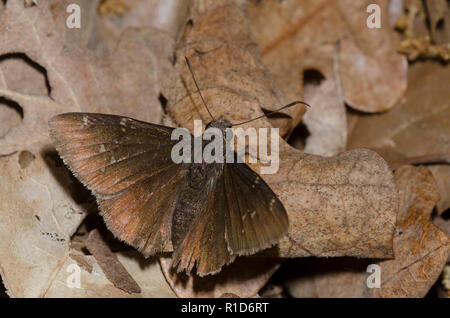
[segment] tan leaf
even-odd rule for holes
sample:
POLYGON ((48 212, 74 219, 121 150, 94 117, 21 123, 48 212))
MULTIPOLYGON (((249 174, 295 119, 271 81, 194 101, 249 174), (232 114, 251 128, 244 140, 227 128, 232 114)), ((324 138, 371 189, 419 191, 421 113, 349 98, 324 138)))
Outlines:
POLYGON ((398 193, 392 175, 383 159, 370 150, 357 150, 345 152, 330 158, 307 155, 286 146, 280 153, 280 169, 275 175, 261 175, 280 198, 288 213, 290 225, 288 237, 279 243, 276 252, 282 257, 327 256, 346 256, 392 258, 392 240, 398 204, 398 193))
MULTIPOLYGON (((38 7, 32 7, 25 10, 15 1, 8 1, 6 7, 1 12, 0 29, 4 30, 9 29, 15 32, 1 32, 0 37, 1 48, 0 54, 7 54, 13 52, 21 52, 46 70, 51 90, 51 96, 35 96, 14 91, 3 83, 0 88, 0 95, 20 104, 26 114, 21 124, 11 129, 1 142, 2 152, 7 153, 18 144, 23 145, 46 141, 47 135, 47 122, 50 117, 58 113, 70 111, 84 111, 110 113, 125 115, 151 122, 161 122, 161 108, 158 100, 159 92, 158 80, 160 63, 151 48, 147 47, 149 32, 142 33, 138 30, 132 29, 123 34, 116 51, 110 54, 96 54, 65 42, 65 10, 49 10, 47 1, 38 7), (141 65, 148 65, 144 69, 141 65)), ((163 43, 160 35, 155 31, 155 46, 163 43)), ((165 44, 170 47, 170 40, 165 44)), ((169 63, 168 58, 164 63, 169 63)))
POLYGON ((306 141, 305 152, 311 154, 326 156, 331 156, 336 155, 346 149, 347 131, 347 122, 341 82, 339 72, 340 67, 339 58, 340 45, 335 45, 333 57, 333 71, 329 77, 316 84, 304 82, 304 100, 310 104, 311 108, 307 110, 303 120, 310 133, 306 141))
POLYGON ((424 297, 439 277, 445 264, 450 251, 450 237, 431 222, 430 218, 433 208, 438 200, 439 196, 436 184, 427 168, 420 167, 405 166, 396 171, 395 175, 400 194, 400 207, 397 222, 397 228, 394 240, 394 251, 395 259, 382 261, 338 259, 331 262, 315 261, 305 267, 296 266, 298 276, 288 281, 288 288, 293 295, 299 297, 309 297, 313 296, 326 297, 424 297), (367 268, 372 262, 380 267, 381 288, 368 288, 366 283, 371 273, 366 272, 367 268), (302 271, 308 275, 301 274, 302 271))
POLYGON ((251 27, 255 40, 259 44, 264 63, 268 66, 278 86, 289 100, 297 100, 302 98, 302 73, 308 69, 317 69, 327 77, 331 76, 330 62, 332 58, 329 47, 341 40, 341 65, 340 72, 346 104, 356 109, 367 112, 377 112, 392 108, 404 94, 406 87, 406 79, 407 65, 406 58, 396 52, 397 41, 393 30, 389 26, 388 1, 376 1, 381 7, 381 29, 369 29, 366 25, 366 20, 369 15, 366 11, 367 6, 373 2, 369 0, 359 1, 344 0, 334 1, 317 1, 313 0, 303 1, 289 0, 287 1, 263 1, 250 6, 251 27))
POLYGON ((106 40, 108 47, 112 48, 123 31, 130 27, 138 28, 148 27, 160 30, 168 34, 171 38, 175 39, 180 31, 185 22, 187 11, 188 0, 165 0, 167 1, 151 0, 144 1, 138 0, 122 0, 123 6, 126 6, 126 10, 121 11, 119 16, 112 14, 102 14, 101 5, 100 10, 101 15, 99 23, 100 31, 102 35, 102 39, 106 40))
POLYGON ((73 180, 68 172, 61 164, 57 168, 52 162, 52 158, 45 154, 33 153, 34 159, 21 167, 19 160, 21 151, 0 159, 0 271, 9 295, 17 297, 34 297, 43 296, 51 286, 62 265, 65 261, 70 250, 69 245, 71 236, 85 216, 85 209, 66 191, 71 188, 73 180))
POLYGON ((93 256, 80 254, 79 252, 74 251, 79 257, 92 264, 93 268, 91 273, 81 266, 80 279, 81 284, 80 288, 70 288, 67 282, 74 273, 70 266, 78 263, 71 258, 66 258, 54 280, 54 282, 46 293, 44 297, 57 298, 65 297, 102 298, 130 297, 155 298, 172 298, 176 296, 166 281, 162 272, 158 261, 154 258, 145 259, 137 252, 123 252, 117 253, 118 260, 133 277, 141 288, 141 294, 130 294, 115 287, 106 277, 104 273, 95 260, 93 256))
MULTIPOLYGON (((408 89, 405 98, 393 109, 386 113, 368 116, 354 115, 353 127, 349 133, 348 148, 368 147, 374 149, 381 149, 385 153, 396 152, 408 157, 438 154, 450 154, 450 92, 447 87, 450 80, 450 65, 445 66, 434 62, 417 62, 410 67, 408 89)), ((450 207, 450 165, 432 165, 430 169, 438 185, 441 197, 436 209, 441 213, 450 207)))
POLYGON ((177 274, 171 267, 171 259, 167 257, 161 257, 160 261, 165 277, 178 297, 224 297, 223 294, 233 294, 239 297, 252 297, 256 296, 258 292, 267 282, 280 265, 280 260, 265 258, 264 259, 248 257, 244 257, 240 258, 230 265, 223 268, 219 274, 212 276, 200 277, 195 275, 189 276, 183 273, 177 274))
MULTIPOLYGON (((178 126, 193 129, 193 119, 201 119, 207 124, 211 119, 196 90, 185 61, 185 56, 189 58, 206 102, 212 114, 216 118, 223 116, 235 123, 250 119, 263 114, 263 110, 274 110, 286 104, 286 102, 280 93, 274 90, 270 79, 264 66, 260 60, 257 48, 250 40, 247 17, 238 1, 226 1, 222 0, 217 2, 200 1, 192 2, 190 10, 190 19, 185 28, 176 52, 175 76, 167 78, 165 82, 165 92, 169 101, 167 110, 178 126)), ((284 136, 290 128, 288 116, 278 117, 269 120, 274 126, 280 128, 280 134, 284 136)), ((267 119, 263 119, 253 123, 263 126, 267 119)), ((300 105, 296 108, 304 110, 304 106, 300 105)))
MULTIPOLYGON (((161 122, 162 113, 159 100, 161 70, 171 63, 166 53, 174 43, 168 37, 156 31, 131 29, 124 32, 113 53, 96 53, 85 47, 90 43, 82 37, 93 38, 88 31, 78 39, 66 25, 66 7, 72 1, 40 1, 38 6, 25 7, 21 1, 0 2, 0 120, 0 171, 0 273, 10 296, 20 297, 101 295, 102 290, 95 288, 94 283, 107 281, 103 274, 98 281, 98 271, 87 279, 90 283, 89 291, 69 288, 61 284, 62 278, 68 275, 63 267, 74 260, 68 256, 75 252, 69 246, 70 238, 85 216, 85 190, 75 181, 56 154, 49 138, 47 122, 52 116, 62 112, 76 111, 99 112, 120 114, 156 123, 161 122)), ((111 283, 104 295, 121 295, 111 283)), ((135 276, 141 273, 132 273, 141 286, 144 295, 157 295, 153 292, 146 294, 144 285, 135 276)), ((76 2, 87 5, 85 14, 97 8, 81 0, 76 2)), ((88 27, 92 22, 88 19, 84 19, 88 27)), ((132 260, 129 264, 137 264, 139 260, 132 260)))

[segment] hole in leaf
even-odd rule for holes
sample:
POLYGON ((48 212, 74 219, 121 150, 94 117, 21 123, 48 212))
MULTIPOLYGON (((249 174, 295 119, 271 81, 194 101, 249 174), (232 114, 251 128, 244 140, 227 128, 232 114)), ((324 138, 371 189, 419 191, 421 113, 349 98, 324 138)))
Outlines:
POLYGON ((438 20, 436 24, 436 29, 439 30, 443 30, 445 25, 445 22, 443 18, 442 18, 438 20))
POLYGON ((304 87, 310 85, 317 86, 321 84, 321 83, 325 78, 323 74, 319 71, 311 68, 312 69, 308 69, 304 70, 303 75, 303 85, 304 87))
POLYGON ((20 124, 23 119, 24 115, 23 108, 16 102, 1 96, 0 97, 0 138, 5 136, 12 128, 20 124))
MULTIPOLYGON (((51 97, 51 88, 47 73, 47 70, 42 66, 31 59, 25 54, 21 53, 9 53, 0 56, 0 63, 7 62, 5 61, 10 61, 19 60, 23 62, 34 70, 41 74, 43 78, 47 95, 51 97)), ((31 93, 29 92, 23 92, 26 93, 31 93)), ((26 75, 25 78, 23 79, 26 79, 26 75)))
POLYGON ((171 63, 172 61, 172 66, 174 66, 176 64, 177 60, 177 56, 175 52, 174 52, 172 56, 171 63))
POLYGON ((165 114, 167 114, 166 108, 168 100, 167 99, 162 93, 160 93, 158 98, 164 113, 165 114))
POLYGON ((16 102, 0 96, 0 105, 3 105, 10 108, 16 112, 18 116, 22 119, 24 118, 24 115, 23 108, 16 102))
POLYGON ((291 146, 298 149, 303 150, 306 144, 306 141, 310 134, 309 130, 303 122, 300 123, 300 124, 296 126, 289 137, 287 141, 291 146))

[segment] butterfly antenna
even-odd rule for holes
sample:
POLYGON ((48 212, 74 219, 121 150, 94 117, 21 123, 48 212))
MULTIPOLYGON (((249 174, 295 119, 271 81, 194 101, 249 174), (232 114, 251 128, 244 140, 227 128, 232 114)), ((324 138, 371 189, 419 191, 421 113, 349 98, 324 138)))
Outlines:
POLYGON ((210 116, 213 120, 215 120, 214 116, 211 113, 202 95, 198 85, 195 78, 194 73, 191 66, 189 59, 185 56, 185 59, 189 70, 191 74, 196 87, 199 94, 203 103, 205 106, 210 116))
POLYGON ((298 104, 302 104, 308 107, 312 107, 310 105, 304 102, 300 101, 295 101, 293 102, 288 104, 276 110, 252 119, 240 123, 234 124, 231 125, 234 126, 245 124, 259 119, 264 117, 268 117, 273 114, 276 113, 280 112, 280 111, 298 104))

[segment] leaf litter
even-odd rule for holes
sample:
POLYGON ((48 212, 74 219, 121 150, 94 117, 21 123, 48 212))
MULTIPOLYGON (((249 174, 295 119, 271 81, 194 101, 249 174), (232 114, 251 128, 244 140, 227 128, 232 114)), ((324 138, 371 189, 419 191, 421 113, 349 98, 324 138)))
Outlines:
MULTIPOLYGON (((395 179, 387 163, 374 151, 359 149, 345 151, 346 147, 374 147, 370 139, 355 143, 356 130, 363 126, 364 114, 351 113, 344 117, 344 104, 368 113, 390 110, 396 113, 406 88, 406 60, 395 51, 398 39, 392 28, 385 28, 374 36, 358 24, 358 19, 365 19, 365 5, 343 1, 328 8, 325 2, 315 4, 269 1, 257 4, 240 1, 199 1, 174 4, 157 2, 116 1, 121 9, 110 14, 101 10, 100 1, 76 1, 90 17, 85 20, 89 27, 77 33, 65 27, 65 8, 69 2, 47 3, 27 7, 20 1, 9 0, 0 6, 0 30, 9 30, 0 34, 0 197, 5 198, 0 205, 0 273, 10 297, 215 297, 256 297, 260 295, 286 295, 279 285, 267 285, 273 274, 300 260, 311 266, 315 261, 329 266, 335 273, 320 273, 300 284, 296 277, 282 283, 291 296, 342 296, 377 297, 407 296, 424 297, 438 277, 448 256, 448 236, 430 222, 430 212, 438 200, 436 185, 446 181, 438 172, 433 176, 423 168, 397 168, 395 179), (288 213, 290 221, 289 235, 276 246, 251 257, 240 258, 217 275, 203 278, 173 273, 170 269, 170 257, 162 256, 146 259, 134 251, 113 248, 115 239, 108 237, 105 241, 78 235, 92 209, 92 198, 70 174, 56 154, 47 133, 47 120, 58 113, 76 111, 113 113, 152 122, 192 128, 192 119, 210 120, 196 92, 184 61, 184 55, 190 58, 203 94, 213 114, 237 122, 255 117, 297 99, 310 101, 318 109, 308 110, 302 106, 289 109, 279 115, 253 122, 245 127, 278 127, 283 138, 288 138, 303 118, 311 134, 303 153, 280 138, 280 165, 278 174, 262 176, 280 198, 288 213), (386 273, 381 291, 370 293, 361 283, 367 274, 339 272, 341 257, 376 259, 386 273), (70 264, 79 264, 83 288, 70 289, 67 285, 70 264), (309 86, 304 77, 308 69, 317 70, 325 79, 317 86, 309 86), (101 254, 106 254, 121 271, 117 277, 111 276, 116 270, 106 267, 101 254), (340 290, 324 291, 323 285, 335 281, 340 290), (121 278, 127 280, 132 288, 116 287, 121 278), (365 67, 354 65, 353 59, 366 58, 365 67), (82 249, 86 245, 91 246, 91 256, 82 249), (148 19, 145 12, 152 12, 156 19, 148 19), (270 286, 276 286, 276 292, 268 292, 270 286)), ((384 13, 388 10, 386 1, 380 1, 384 13)), ((261 162, 251 166, 259 173, 261 162)), ((437 139, 441 129, 431 132, 437 139)))

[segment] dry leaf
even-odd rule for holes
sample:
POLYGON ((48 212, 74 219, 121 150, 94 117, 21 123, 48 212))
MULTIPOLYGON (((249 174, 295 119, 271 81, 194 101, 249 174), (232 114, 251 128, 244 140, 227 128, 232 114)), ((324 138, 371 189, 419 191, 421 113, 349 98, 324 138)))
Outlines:
MULTIPOLYGON (((54 151, 49 138, 47 122, 51 116, 67 111, 112 112, 152 122, 160 123, 162 113, 159 99, 161 69, 168 68, 170 56, 163 55, 171 51, 172 41, 156 31, 130 29, 125 31, 113 53, 96 53, 83 46, 87 42, 74 40, 73 32, 66 27, 66 6, 71 1, 44 2, 26 9, 20 1, 5 1, 0 4, 0 52, 0 118, 5 120, 0 126, 0 199, 0 273, 10 296, 20 297, 101 295, 103 286, 107 280, 103 275, 83 276, 90 285, 86 290, 70 289, 62 283, 67 275, 64 266, 74 261, 68 256, 75 252, 69 245, 71 236, 85 216, 85 192, 70 174, 54 151)), ((111 283, 104 295, 123 295, 111 283)), ((156 295, 147 292, 136 277, 143 290, 143 295, 156 295)), ((138 261, 129 261, 130 266, 138 261)))
POLYGON ((334 49, 333 67, 334 71, 329 76, 320 83, 316 84, 306 82, 304 77, 304 100, 312 105, 303 118, 303 120, 310 133, 306 141, 305 152, 311 154, 326 156, 331 156, 336 155, 346 149, 347 131, 347 122, 343 95, 339 72, 339 51, 340 45, 336 45, 334 49))
POLYGON ((230 265, 223 268, 219 274, 212 276, 200 277, 195 275, 189 276, 183 273, 176 273, 171 267, 171 259, 162 257, 160 261, 164 274, 166 278, 178 297, 223 297, 223 294, 233 294, 239 297, 254 297, 258 292, 267 282, 280 265, 280 260, 265 258, 242 257, 238 259, 230 265))
MULTIPOLYGON (((193 118, 210 119, 198 96, 184 61, 184 56, 190 57, 203 93, 215 117, 222 115, 233 122, 249 119, 285 104, 286 100, 276 88, 261 60, 257 46, 252 43, 245 2, 239 1, 192 1, 189 11, 191 19, 184 27, 184 33, 175 50, 175 73, 171 71, 173 40, 165 34, 152 30, 127 29, 122 35, 116 49, 111 54, 89 44, 98 37, 96 20, 90 20, 93 29, 72 42, 75 35, 65 27, 65 1, 26 8, 12 0, 0 3, 0 30, 12 31, 0 33, 0 103, 7 104, 7 111, 0 113, 8 124, 0 126, 0 152, 0 166, 8 172, 1 176, 0 190, 1 206, 0 223, 7 231, 0 231, 0 272, 11 296, 82 297, 121 297, 129 295, 113 286, 92 257, 84 255, 68 245, 71 236, 85 215, 86 210, 75 182, 54 152, 48 149, 47 120, 55 114, 68 111, 110 112, 157 123, 161 122, 162 112, 159 100, 161 76, 167 81, 163 92, 168 99, 167 109, 176 125, 192 128, 193 118), (81 288, 68 288, 66 268, 73 263, 81 265, 81 288)), ((328 158, 306 155, 293 149, 281 140, 279 174, 263 176, 279 196, 288 211, 291 224, 288 237, 277 247, 267 252, 286 257, 311 256, 329 256, 390 257, 398 197, 392 175, 385 162, 372 151, 356 150, 328 158)), ((230 266, 217 276, 202 279, 190 278, 184 286, 179 277, 171 277, 165 264, 166 275, 177 294, 194 296, 209 295, 219 296, 230 292, 239 296, 256 295, 277 268, 278 263, 269 259, 243 258, 230 266), (232 269, 241 265, 246 270, 232 269)), ((119 254, 120 261, 141 287, 143 296, 174 296, 153 260, 143 261, 141 257, 119 254)), ((259 127, 279 127, 283 136, 296 124, 287 116, 281 115, 251 123, 259 127)), ((387 54, 381 56, 395 65, 393 73, 400 78, 396 61, 387 54)), ((300 106, 285 113, 300 115, 305 109, 300 106)), ((322 48, 325 64, 330 66, 326 45, 322 48)))
POLYGON ((371 151, 364 149, 345 152, 330 158, 307 155, 286 146, 284 151, 280 150, 280 168, 277 174, 262 176, 278 195, 287 210, 290 223, 288 237, 279 243, 277 253, 282 257, 325 256, 392 257, 392 239, 398 205, 398 193, 392 175, 383 159, 371 151))
MULTIPOLYGON (((265 69, 259 58, 257 48, 250 40, 247 17, 238 1, 226 1, 222 0, 217 2, 199 1, 192 2, 190 9, 190 17, 176 51, 175 77, 168 77, 165 86, 165 95, 169 101, 167 110, 176 124, 189 129, 193 129, 193 119, 201 119, 207 124, 211 119, 196 90, 183 57, 187 56, 190 60, 203 95, 213 115, 217 118, 222 115, 233 122, 238 122, 264 114, 262 109, 272 111, 286 104, 284 98, 274 89, 265 69)), ((270 120, 273 125, 280 128, 280 134, 284 136, 290 128, 288 124, 290 120, 287 115, 279 118, 275 117, 270 120)), ((304 109, 304 105, 299 105, 299 109, 304 109)), ((265 121, 260 119, 255 125, 265 121)))
POLYGON ((430 172, 424 167, 405 166, 396 171, 395 175, 400 194, 401 200, 397 223, 397 230, 394 239, 394 251, 395 259, 378 262, 374 260, 363 260, 337 259, 332 262, 317 260, 303 267, 297 266, 299 276, 288 281, 288 287, 291 293, 297 297, 311 296, 328 297, 424 297, 439 277, 450 251, 450 237, 433 224, 430 219, 432 211, 439 197, 437 187, 430 172), (365 283, 371 273, 366 272, 367 267, 370 263, 379 265, 381 270, 381 288, 369 289, 365 283), (301 275, 301 271, 308 273, 308 275, 301 275))
POLYGON ((283 91, 288 100, 297 100, 302 98, 302 73, 309 68, 319 70, 326 78, 332 75, 331 62, 332 58, 331 49, 340 38, 341 42, 341 64, 340 72, 346 104, 356 109, 367 112, 375 112, 387 110, 393 107, 404 94, 406 87, 407 60, 396 52, 397 41, 394 32, 389 26, 388 1, 376 1, 381 7, 381 29, 369 29, 366 25, 366 20, 369 15, 366 11, 367 6, 373 2, 369 0, 361 1, 342 0, 336 1, 316 0, 301 1, 291 0, 281 1, 261 1, 250 6, 251 26, 255 40, 259 44, 264 63, 269 67, 279 88, 283 91))
MULTIPOLYGON (((289 235, 270 254, 285 257, 328 256, 392 257, 392 239, 398 204, 398 197, 392 174, 383 159, 373 152, 365 150, 351 151, 329 158, 307 155, 288 146, 284 141, 280 139, 280 169, 275 175, 261 175, 280 198, 288 213, 290 222, 289 235)), ((233 122, 239 122, 262 114, 261 108, 276 103, 279 95, 273 87, 256 51, 250 43, 244 8, 229 2, 211 2, 197 1, 191 9, 191 18, 176 52, 177 60, 175 67, 182 79, 173 78, 165 91, 168 101, 167 110, 178 125, 192 129, 194 119, 202 119, 206 123, 211 120, 200 99, 184 61, 184 55, 189 57, 201 90, 212 113, 217 118, 222 116, 233 122)), ((250 123, 254 127, 270 127, 269 119, 263 119, 250 123)), ((282 117, 276 124, 284 123, 284 127, 290 130, 289 121, 282 117)))
POLYGON ((94 257, 101 268, 105 275, 116 287, 129 293, 141 293, 141 289, 131 275, 126 270, 101 236, 97 229, 90 232, 86 242, 86 246, 89 251, 94 257))
MULTIPOLYGON (((348 148, 368 147, 374 149, 381 149, 385 152, 396 152, 408 157, 415 157, 425 155, 442 154, 450 154, 450 92, 447 87, 450 80, 450 65, 445 66, 434 62, 417 62, 410 67, 408 89, 406 96, 394 109, 386 113, 368 116, 354 114, 354 124, 352 129, 349 133, 348 148)), ((441 198, 436 208, 441 213, 450 207, 450 165, 434 165, 429 167, 438 185, 441 198)))
POLYGON ((19 160, 21 151, 9 156, 0 158, 0 273, 10 296, 21 297, 33 297, 44 296, 53 283, 56 276, 67 259, 70 251, 69 246, 71 236, 85 216, 85 209, 66 190, 73 189, 71 176, 60 162, 57 168, 47 154, 35 152, 31 154, 36 157, 25 165, 22 161, 22 168, 19 160))
POLYGON ((81 284, 80 288, 72 288, 68 287, 67 282, 73 273, 70 269, 69 265, 78 264, 74 260, 67 258, 64 264, 61 264, 61 269, 54 278, 54 282, 44 296, 52 298, 71 297, 96 298, 100 297, 104 298, 125 297, 138 297, 147 298, 151 297, 162 298, 172 298, 176 296, 165 279, 160 267, 158 260, 155 258, 144 259, 137 251, 117 253, 119 262, 124 266, 127 272, 131 273, 141 289, 141 294, 130 294, 115 287, 106 277, 104 273, 95 260, 93 256, 82 255, 78 252, 79 257, 85 258, 85 261, 94 265, 91 274, 81 266, 80 279, 81 284))
MULTIPOLYGON (((4 82, 0 90, 0 95, 17 103, 22 107, 25 115, 21 125, 15 126, 3 139, 1 143, 3 153, 8 153, 18 145, 25 146, 46 141, 48 134, 47 122, 50 117, 58 113, 70 111, 85 111, 111 113, 129 116, 151 122, 161 122, 161 108, 159 102, 158 70, 160 61, 147 45, 149 32, 143 34, 136 30, 128 30, 122 37, 115 53, 97 56, 88 50, 82 50, 78 47, 71 47, 64 41, 65 19, 65 11, 57 8, 52 11, 44 5, 25 10, 14 1, 8 1, 5 9, 1 11, 0 29, 10 29, 16 32, 0 33, 1 55, 16 52, 24 53, 34 62, 45 68, 51 90, 49 96, 32 96, 13 91, 4 82), (140 66, 147 65, 146 69, 140 66)), ((156 32, 154 45, 164 42, 156 32)), ((170 41, 166 44, 170 47, 170 41)))
POLYGON ((139 28, 147 27, 151 28, 155 28, 168 34, 172 39, 176 39, 179 32, 185 21, 185 16, 187 12, 188 0, 166 0, 162 1, 156 0, 149 0, 145 1, 137 0, 122 0, 123 5, 128 9, 123 11, 120 16, 107 14, 101 14, 100 21, 100 31, 102 35, 102 39, 106 40, 108 47, 112 48, 115 43, 123 31, 130 27, 139 28))

